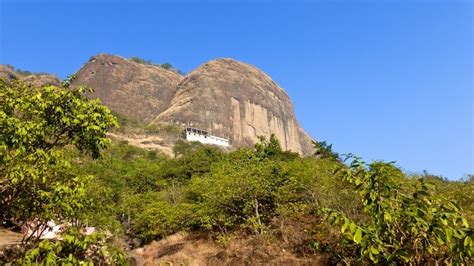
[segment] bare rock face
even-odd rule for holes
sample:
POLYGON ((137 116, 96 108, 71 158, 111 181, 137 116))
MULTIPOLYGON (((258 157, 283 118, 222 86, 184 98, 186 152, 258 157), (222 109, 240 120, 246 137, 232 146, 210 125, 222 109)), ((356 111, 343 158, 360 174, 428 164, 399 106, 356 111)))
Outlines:
MULTIPOLYGON (((313 149, 310 138, 299 125, 296 119, 290 97, 268 75, 253 66, 230 59, 220 59, 207 62, 193 71, 184 78, 175 72, 156 65, 139 63, 117 56, 101 54, 91 58, 77 73, 71 85, 75 87, 82 85, 92 87, 95 91, 88 96, 92 98, 98 98, 113 111, 143 123, 172 123, 184 126, 190 126, 209 131, 211 134, 229 139, 233 147, 250 146, 258 142, 258 136, 274 134, 280 141, 283 148, 305 155, 311 154, 313 149)), ((8 65, 0 65, 0 78, 11 80, 22 80, 37 86, 61 84, 56 76, 45 74, 33 74, 27 71, 20 71, 8 65)))
POLYGON ((171 122, 186 126, 191 126, 210 131, 212 134, 230 139, 233 146, 247 146, 252 145, 258 141, 257 136, 268 136, 273 133, 281 141, 282 148, 303 154, 311 153, 311 139, 302 129, 295 118, 293 107, 289 97, 269 76, 253 66, 230 59, 219 59, 203 64, 184 78, 177 87, 176 95, 172 100, 170 106, 156 117, 153 123, 171 122))
POLYGON ((177 85, 183 78, 179 74, 162 68, 158 66, 142 64, 131 61, 121 57, 103 54, 101 54, 91 58, 76 74, 76 79, 72 82, 72 86, 77 86, 82 85, 92 87, 95 91, 89 96, 92 98, 99 98, 106 105, 116 112, 138 121, 149 122, 164 110, 169 104, 175 94, 177 85))
POLYGON ((48 74, 33 74, 35 75, 30 75, 23 78, 21 80, 34 86, 38 87, 51 85, 55 86, 59 86, 61 85, 61 81, 56 76, 48 74))
POLYGON ((18 78, 18 77, 14 70, 10 67, 4 65, 0 65, 0 78, 7 80, 17 80, 18 78))
POLYGON ((8 80, 20 80, 22 81, 38 87, 51 85, 58 86, 61 84, 60 79, 54 75, 48 74, 39 73, 23 72, 16 71, 15 69, 10 66, 6 65, 0 65, 0 78, 8 80))

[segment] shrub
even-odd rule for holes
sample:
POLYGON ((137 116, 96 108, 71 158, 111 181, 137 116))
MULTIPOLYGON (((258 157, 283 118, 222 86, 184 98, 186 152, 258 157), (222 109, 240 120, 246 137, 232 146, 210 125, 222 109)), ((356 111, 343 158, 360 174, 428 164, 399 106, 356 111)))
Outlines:
POLYGON ((36 245, 36 247, 29 249, 23 257, 15 263, 25 265, 67 265, 100 265, 104 264, 111 265, 126 265, 125 254, 118 249, 108 244, 104 235, 95 233, 91 235, 82 235, 78 232, 74 230, 70 230, 63 234, 61 240, 43 240, 36 245))
POLYGON ((432 186, 421 178, 418 184, 407 192, 402 189, 402 184, 394 177, 399 171, 390 164, 378 162, 368 165, 356 158, 351 163, 349 168, 341 168, 340 172, 344 180, 352 184, 361 197, 364 205, 364 212, 368 218, 366 222, 357 224, 344 213, 329 209, 323 210, 328 214, 328 218, 337 224, 342 224, 341 231, 346 238, 345 242, 348 249, 354 251, 349 253, 359 261, 368 261, 385 264, 396 263, 406 263, 419 265, 423 264, 454 263, 468 263, 473 254, 474 244, 472 240, 474 233, 467 220, 463 217, 457 204, 441 196, 432 194, 432 186))
POLYGON ((137 237, 146 243, 152 240, 166 237, 166 236, 186 228, 192 214, 191 210, 187 206, 186 204, 178 204, 167 201, 164 193, 154 192, 147 192, 147 193, 132 195, 126 198, 123 205, 124 212, 130 217, 129 231, 129 235, 133 237, 137 237))
POLYGON ((145 129, 146 133, 151 134, 161 134, 173 136, 177 137, 178 136, 182 133, 182 129, 178 126, 173 124, 152 124, 145 127, 145 129))

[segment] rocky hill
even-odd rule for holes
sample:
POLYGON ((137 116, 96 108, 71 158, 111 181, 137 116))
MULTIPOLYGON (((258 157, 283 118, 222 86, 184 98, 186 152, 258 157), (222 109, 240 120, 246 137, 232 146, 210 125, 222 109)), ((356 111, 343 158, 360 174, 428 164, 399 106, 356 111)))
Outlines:
POLYGON ((268 136, 273 133, 280 141, 283 148, 305 154, 311 152, 311 146, 310 139, 301 128, 296 120, 292 104, 290 99, 283 89, 278 86, 268 75, 253 66, 230 59, 219 59, 205 63, 187 75, 178 85, 176 94, 168 108, 156 117, 153 123, 168 122, 205 129, 216 135, 230 139, 234 146, 251 145, 257 142, 257 136, 268 136))
POLYGON ((58 86, 61 82, 59 78, 53 75, 41 73, 30 73, 32 72, 18 70, 11 66, 7 65, 0 65, 0 77, 9 80, 21 80, 32 84, 36 86, 53 85, 58 86))
MULTIPOLYGON (((117 56, 102 54, 93 57, 81 67, 71 85, 76 86, 85 85, 95 89, 90 98, 98 98, 115 112, 146 125, 167 124, 171 123, 182 127, 190 126, 206 130, 215 135, 229 139, 233 147, 250 146, 257 142, 258 136, 274 134, 280 141, 283 148, 306 155, 312 153, 311 139, 300 126, 296 120, 292 103, 285 91, 280 87, 266 74, 254 66, 228 58, 213 60, 202 65, 184 77, 176 72, 156 65, 137 62, 117 56)), ((13 67, 4 66, 0 67, 0 77, 25 80, 36 85, 59 84, 59 79, 50 75, 23 75, 14 71, 13 67)))
POLYGON ((118 56, 101 54, 91 58, 76 74, 76 79, 73 81, 72 86, 85 85, 94 88, 94 93, 90 96, 93 98, 100 98, 103 103, 108 106, 114 111, 136 120, 145 122, 149 122, 167 108, 175 94, 178 83, 184 78, 181 75, 158 66, 137 63, 118 56))

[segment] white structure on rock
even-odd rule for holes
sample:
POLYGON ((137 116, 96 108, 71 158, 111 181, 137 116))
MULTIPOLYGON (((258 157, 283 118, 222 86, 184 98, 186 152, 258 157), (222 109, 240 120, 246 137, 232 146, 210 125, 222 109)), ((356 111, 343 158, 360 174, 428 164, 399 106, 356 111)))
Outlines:
POLYGON ((183 130, 183 137, 188 141, 196 141, 200 142, 204 144, 210 144, 228 147, 230 143, 228 139, 218 137, 210 134, 209 132, 202 130, 190 127, 188 127, 183 130))

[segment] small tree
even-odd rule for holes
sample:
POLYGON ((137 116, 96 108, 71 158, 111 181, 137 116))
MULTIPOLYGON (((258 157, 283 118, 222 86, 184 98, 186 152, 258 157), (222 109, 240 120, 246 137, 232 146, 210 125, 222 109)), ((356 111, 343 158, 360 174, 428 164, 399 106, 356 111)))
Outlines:
POLYGON ((256 155, 262 158, 274 157, 282 154, 283 152, 279 141, 274 134, 271 134, 270 138, 268 140, 263 136, 258 136, 259 142, 254 145, 254 147, 256 155))
MULTIPOLYGON (((98 100, 90 100, 82 95, 89 89, 79 88, 72 90, 51 86, 39 88, 16 82, 6 82, 0 79, 0 221, 13 221, 19 225, 36 224, 34 231, 42 231, 47 229, 47 223, 52 220, 58 223, 73 220, 87 202, 84 196, 84 184, 91 176, 76 174, 71 167, 71 162, 66 159, 65 150, 74 147, 80 151, 95 158, 100 157, 100 151, 109 141, 105 135, 108 129, 117 125, 117 121, 111 114, 108 108, 101 105, 98 100)), ((32 234, 25 242, 34 239, 32 234)), ((40 236, 42 232, 34 232, 36 236, 40 236)))
POLYGON ((332 144, 329 144, 325 141, 317 142, 319 141, 312 141, 314 149, 315 149, 314 156, 318 158, 330 159, 337 160, 341 161, 339 154, 333 151, 332 148, 332 144))
POLYGON ((173 70, 175 68, 169 63, 164 63, 160 65, 162 68, 169 70, 173 70))

